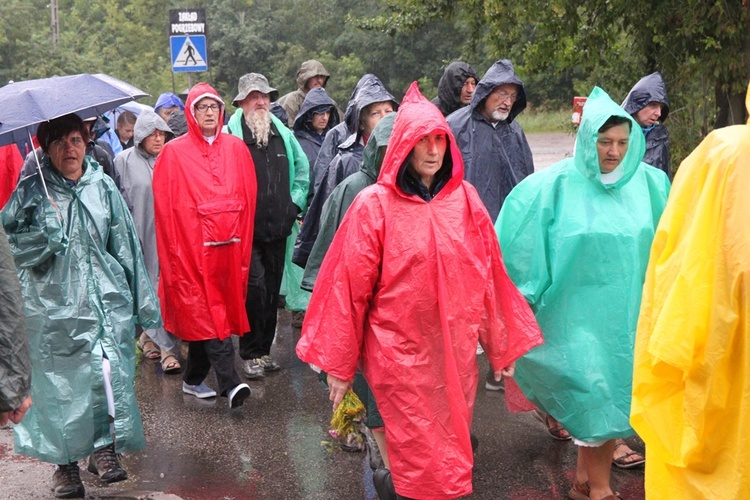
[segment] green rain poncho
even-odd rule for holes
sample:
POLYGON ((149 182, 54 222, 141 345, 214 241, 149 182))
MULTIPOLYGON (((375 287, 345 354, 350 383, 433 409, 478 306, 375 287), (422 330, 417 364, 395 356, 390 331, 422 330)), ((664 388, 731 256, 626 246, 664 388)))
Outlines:
POLYGON ((32 406, 20 425, 15 427, 15 452, 49 462, 63 464, 88 456, 96 449, 112 443, 102 367, 103 354, 109 359, 115 412, 114 424, 117 452, 144 448, 145 442, 134 390, 135 351, 134 326, 136 321, 144 327, 161 326, 158 300, 147 275, 133 221, 123 199, 113 181, 103 173, 98 164, 85 156, 84 173, 75 186, 68 184, 46 161, 42 167, 50 196, 59 208, 63 221, 46 197, 38 173, 21 181, 0 215, 13 253, 21 284, 32 365, 32 406))
POLYGON ((595 441, 629 436, 634 433, 629 423, 634 342, 643 282, 653 236, 668 196, 669 182, 664 172, 640 162, 645 150, 643 132, 632 119, 628 150, 620 165, 623 177, 611 184, 603 184, 600 174, 596 144, 599 129, 611 115, 631 117, 603 91, 595 87, 586 104, 576 142, 576 155, 530 176, 514 188, 502 207, 496 226, 508 273, 530 304, 544 335, 545 343, 518 360, 515 378, 527 397, 562 423, 574 437, 584 441, 595 441))

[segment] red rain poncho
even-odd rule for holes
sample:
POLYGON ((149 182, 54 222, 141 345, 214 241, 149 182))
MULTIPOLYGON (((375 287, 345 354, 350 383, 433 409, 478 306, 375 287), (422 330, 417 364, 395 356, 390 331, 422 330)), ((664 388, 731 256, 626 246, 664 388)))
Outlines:
POLYGON ((469 433, 478 378, 476 355, 477 340, 481 343, 495 371, 502 369, 542 341, 540 331, 526 302, 506 274, 492 223, 475 189, 463 180, 463 164, 453 136, 441 112, 424 98, 413 83, 400 108, 377 184, 362 191, 349 209, 324 260, 305 319, 297 353, 300 358, 341 379, 352 380, 359 363, 374 394, 385 424, 393 484, 400 495, 412 498, 452 498, 470 494, 473 462, 469 433), (421 136, 440 131, 448 136, 453 168, 451 177, 431 202, 404 193, 397 185, 397 174, 421 136))
POLYGON ((0 209, 2 209, 7 202, 16 186, 22 165, 23 165, 23 160, 17 147, 14 143, 4 146, 0 146, 0 209))
POLYGON ((192 112, 194 103, 204 97, 213 97, 221 106, 218 123, 223 123, 224 106, 217 92, 207 84, 199 83, 192 88, 187 99, 185 112, 188 128, 187 134, 166 144, 155 164, 153 182, 157 244, 160 267, 159 293, 165 329, 184 340, 191 341, 226 338, 233 334, 242 335, 250 330, 245 307, 256 197, 256 185, 254 165, 247 147, 242 140, 221 132, 221 126, 217 127, 217 135, 212 145, 206 141, 192 112))

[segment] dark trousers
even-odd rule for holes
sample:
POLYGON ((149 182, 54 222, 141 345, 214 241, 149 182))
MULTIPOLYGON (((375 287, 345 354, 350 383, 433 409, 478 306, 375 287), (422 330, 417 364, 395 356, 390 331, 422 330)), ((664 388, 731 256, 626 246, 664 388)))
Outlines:
POLYGON ((240 338, 240 357, 245 360, 257 358, 270 354, 270 350, 274 339, 277 322, 277 308, 285 261, 286 245, 286 238, 269 242, 253 242, 246 307, 251 332, 240 338))
POLYGON ((188 354, 185 369, 183 373, 183 381, 190 385, 199 385, 206 377, 212 365, 216 375, 218 386, 218 391, 221 396, 226 396, 227 392, 241 383, 240 379, 234 367, 234 348, 231 337, 222 340, 214 339, 188 342, 188 354))

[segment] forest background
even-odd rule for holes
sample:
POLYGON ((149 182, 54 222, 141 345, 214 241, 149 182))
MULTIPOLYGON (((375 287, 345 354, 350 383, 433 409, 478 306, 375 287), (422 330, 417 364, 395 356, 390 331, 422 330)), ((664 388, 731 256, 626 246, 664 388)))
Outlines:
POLYGON ((332 75, 326 90, 343 107, 360 76, 368 71, 380 77, 393 94, 400 98, 412 81, 418 80, 425 96, 434 97, 444 66, 455 59, 472 64, 481 76, 496 59, 509 58, 525 83, 529 104, 524 115, 550 122, 551 127, 571 131, 569 112, 573 96, 586 95, 598 84, 620 103, 637 79, 656 70, 664 75, 672 106, 667 124, 671 132, 674 166, 713 128, 746 121, 745 94, 750 76, 750 7, 747 0, 515 0, 180 0, 59 0, 59 36, 56 47, 52 45, 49 0, 0 0, 0 83, 84 72, 109 74, 136 85, 154 97, 141 100, 151 105, 162 91, 183 90, 190 83, 210 81, 229 103, 236 92, 238 78, 249 71, 264 73, 282 95, 296 88, 295 74, 302 60, 319 59, 332 75), (171 73, 168 34, 168 9, 205 8, 207 17, 210 73, 171 73))

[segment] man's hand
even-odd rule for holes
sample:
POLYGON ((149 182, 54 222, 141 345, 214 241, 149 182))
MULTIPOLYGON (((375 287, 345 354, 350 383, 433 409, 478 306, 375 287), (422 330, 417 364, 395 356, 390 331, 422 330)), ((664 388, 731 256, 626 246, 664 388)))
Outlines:
POLYGON ((27 397, 22 403, 19 407, 12 411, 0 413, 0 427, 7 425, 9 420, 15 424, 19 424, 23 418, 28 409, 31 407, 32 403, 31 397, 27 397))
POLYGON ((344 396, 351 386, 351 381, 344 381, 328 373, 327 378, 327 383, 329 387, 329 400, 333 402, 333 411, 335 411, 341 402, 344 396))

